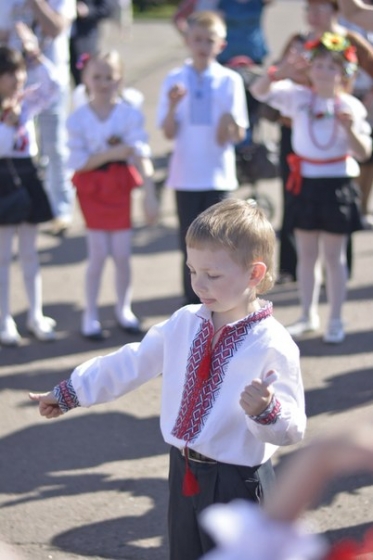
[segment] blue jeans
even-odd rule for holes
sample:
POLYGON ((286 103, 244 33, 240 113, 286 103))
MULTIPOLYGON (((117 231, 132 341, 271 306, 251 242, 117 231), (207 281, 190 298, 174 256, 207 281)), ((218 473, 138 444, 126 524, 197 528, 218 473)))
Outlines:
POLYGON ((66 164, 68 155, 67 146, 67 134, 66 130, 67 108, 69 92, 69 86, 61 86, 58 99, 47 109, 40 114, 38 120, 40 136, 40 155, 47 160, 45 175, 45 185, 51 204, 54 216, 71 219, 72 215, 75 193, 66 164))

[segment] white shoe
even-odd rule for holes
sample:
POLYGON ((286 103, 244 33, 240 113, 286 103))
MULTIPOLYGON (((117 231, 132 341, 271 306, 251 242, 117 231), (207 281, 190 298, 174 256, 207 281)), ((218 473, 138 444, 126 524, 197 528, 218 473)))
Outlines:
POLYGON ((126 313, 120 315, 117 311, 116 314, 117 320, 120 327, 126 332, 130 334, 141 334, 142 332, 140 320, 131 312, 133 311, 127 311, 126 313))
POLYGON ((70 227, 71 223, 71 219, 68 217, 61 216, 54 218, 54 219, 52 223, 51 233, 56 236, 64 236, 68 228, 70 227))
POLYGON ((91 319, 87 317, 85 313, 83 315, 82 322, 81 333, 83 337, 94 341, 98 341, 102 340, 106 338, 106 334, 102 329, 101 323, 96 319, 91 319))
POLYGON ((5 346, 19 346, 21 339, 21 337, 19 333, 15 322, 12 317, 7 317, 3 326, 0 332, 0 343, 5 346))
POLYGON ((36 320, 27 320, 27 329, 37 340, 45 342, 50 341, 54 341, 56 337, 55 329, 56 323, 53 318, 43 316, 36 320))
POLYGON ((290 325, 286 328, 290 335, 295 338, 300 337, 304 334, 317 331, 320 327, 320 320, 318 315, 314 315, 308 318, 302 317, 296 322, 294 324, 290 325))
POLYGON ((338 344, 344 341, 345 337, 345 334, 342 321, 338 319, 334 319, 329 322, 327 330, 323 337, 323 342, 330 344, 338 344))

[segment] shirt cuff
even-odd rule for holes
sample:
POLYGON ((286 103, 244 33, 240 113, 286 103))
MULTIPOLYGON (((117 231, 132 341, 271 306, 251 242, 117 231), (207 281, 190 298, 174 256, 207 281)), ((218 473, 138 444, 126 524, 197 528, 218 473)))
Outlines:
POLYGON ((57 401, 59 407, 62 412, 65 413, 72 409, 80 406, 79 401, 72 384, 71 379, 63 381, 53 389, 53 394, 57 401))
POLYGON ((275 424, 280 416, 281 410, 281 404, 279 400, 274 396, 273 396, 272 400, 266 408, 265 408, 263 412, 258 415, 253 416, 249 416, 251 419, 259 424, 266 425, 275 424))

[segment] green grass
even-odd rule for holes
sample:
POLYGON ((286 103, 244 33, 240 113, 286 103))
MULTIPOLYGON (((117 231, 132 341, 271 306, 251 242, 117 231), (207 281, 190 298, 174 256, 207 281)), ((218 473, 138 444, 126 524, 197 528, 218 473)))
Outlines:
POLYGON ((145 11, 140 11, 135 4, 133 11, 133 15, 134 19, 166 19, 171 20, 172 16, 175 11, 175 5, 173 4, 163 3, 158 6, 149 6, 145 11))

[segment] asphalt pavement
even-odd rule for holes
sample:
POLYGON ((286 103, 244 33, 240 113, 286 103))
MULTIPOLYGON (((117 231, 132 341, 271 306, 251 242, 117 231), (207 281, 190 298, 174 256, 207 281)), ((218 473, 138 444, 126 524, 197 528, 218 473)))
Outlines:
MULTIPOLYGON (((73 224, 64 239, 55 238, 43 227, 39 242, 42 267, 45 313, 55 318, 58 324, 58 340, 52 344, 34 341, 26 332, 26 302, 17 259, 12 264, 12 310, 24 340, 19 348, 2 348, 0 354, 0 538, 13 545, 23 560, 80 560, 84 558, 120 560, 166 560, 167 449, 160 436, 158 419, 161 380, 157 379, 116 402, 86 410, 77 410, 56 421, 47 421, 39 416, 35 405, 28 400, 27 392, 49 390, 83 360, 112 351, 133 338, 119 330, 114 319, 114 281, 111 263, 105 269, 100 297, 101 319, 111 336, 100 344, 81 339, 80 330, 86 250, 83 223, 77 208, 73 224)), ((372 409, 373 395, 373 286, 373 232, 360 232, 354 235, 354 267, 344 311, 347 336, 342 346, 323 345, 320 333, 310 335, 299 343, 309 419, 306 441, 339 422, 358 423, 366 412, 372 409)), ((134 199, 133 282, 134 309, 147 327, 169 316, 181 303, 181 260, 178 248, 176 222, 172 193, 161 191, 161 216, 159 224, 150 228, 144 226, 139 195, 134 199)), ((140 90, 145 96, 144 108, 158 175, 164 176, 165 157, 171 148, 155 127, 155 111, 159 87, 165 74, 184 59, 185 51, 181 39, 168 22, 145 22, 133 24, 132 30, 121 30, 114 24, 104 30, 104 44, 118 47, 124 56, 127 84, 140 90)), ((359 538, 373 521, 373 478, 367 474, 338 481, 330 487, 315 509, 306 516, 313 530, 326 532, 331 540, 345 536, 359 538)), ((265 24, 274 55, 290 33, 301 28, 302 6, 297 0, 279 0, 268 11, 265 24)), ((299 311, 296 284, 286 284, 274 288, 269 297, 274 303, 275 316, 286 325, 297 319, 299 311)), ((271 199, 275 209, 273 224, 278 228, 281 212, 279 181, 274 180, 260 183, 259 190, 271 199)), ((296 447, 280 450, 275 458, 280 469, 296 447)), ((327 305, 323 294, 320 309, 323 325, 326 319, 327 305)), ((237 193, 243 197, 251 193, 250 187, 245 187, 237 193)), ((276 138, 276 130, 269 126, 266 133, 276 138)))

